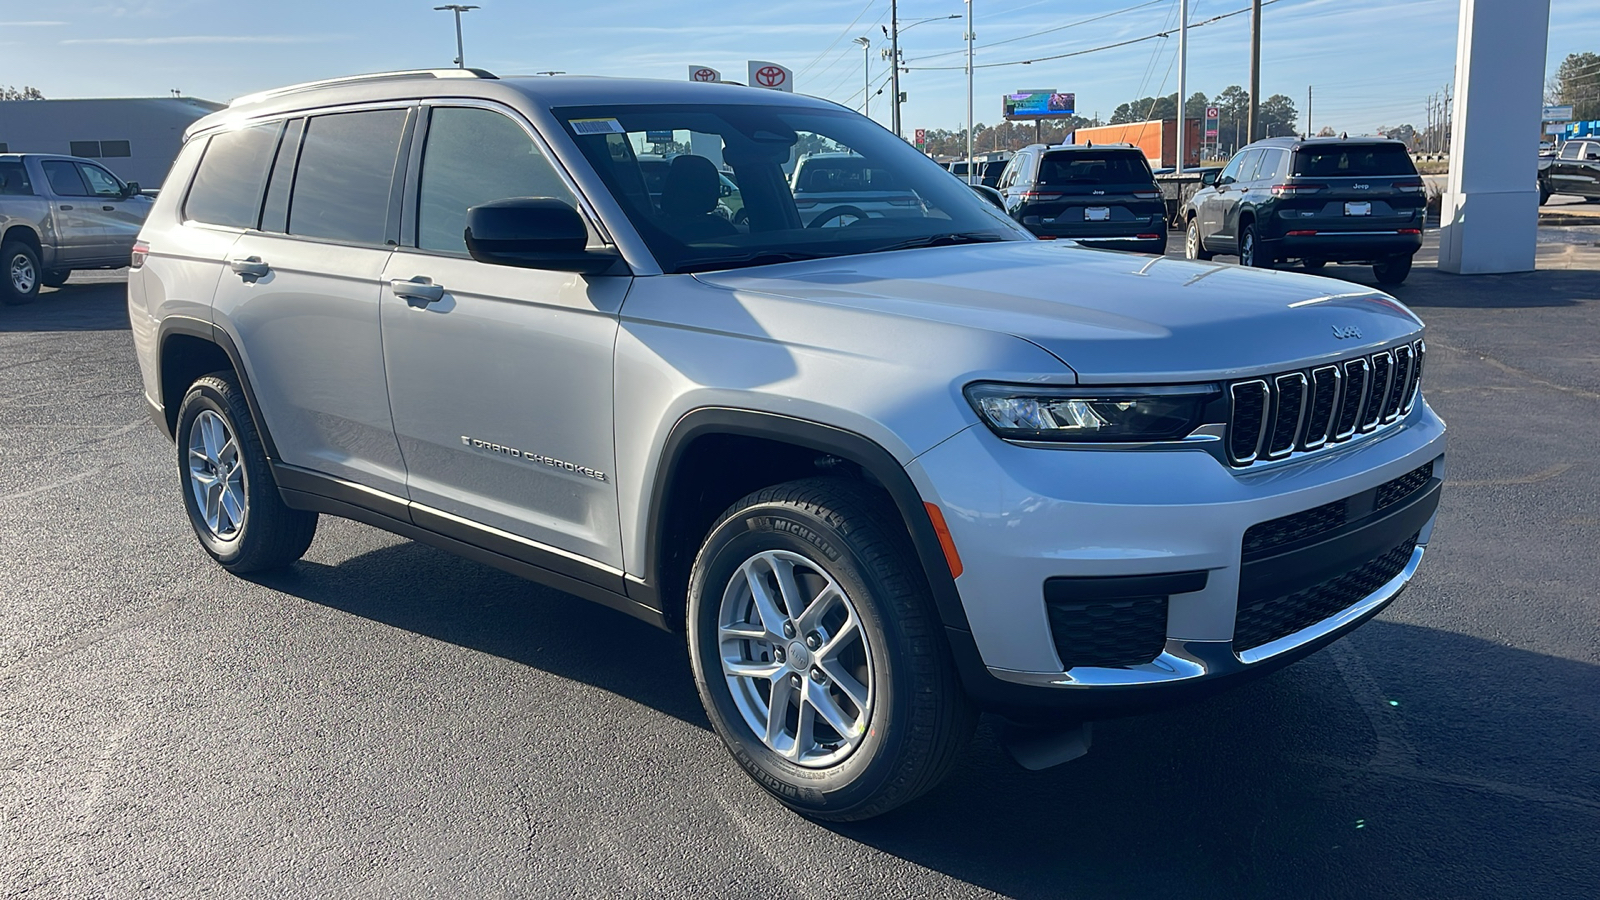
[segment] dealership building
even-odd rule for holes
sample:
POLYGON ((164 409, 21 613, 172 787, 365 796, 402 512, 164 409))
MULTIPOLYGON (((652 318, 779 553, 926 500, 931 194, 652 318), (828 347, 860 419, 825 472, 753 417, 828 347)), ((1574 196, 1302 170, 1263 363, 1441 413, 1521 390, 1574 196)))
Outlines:
POLYGON ((125 181, 135 181, 148 188, 158 188, 181 147, 185 130, 198 118, 222 108, 224 104, 187 97, 0 101, 0 152, 64 154, 95 159, 125 181))

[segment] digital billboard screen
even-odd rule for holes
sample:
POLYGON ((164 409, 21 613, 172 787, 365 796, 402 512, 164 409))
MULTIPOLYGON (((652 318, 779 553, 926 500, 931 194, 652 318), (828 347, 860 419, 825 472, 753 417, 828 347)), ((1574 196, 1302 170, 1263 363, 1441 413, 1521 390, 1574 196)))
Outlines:
POLYGON ((1060 118, 1073 115, 1075 111, 1075 94, 1052 91, 1022 91, 1003 95, 1003 114, 1006 119, 1031 119, 1060 118))

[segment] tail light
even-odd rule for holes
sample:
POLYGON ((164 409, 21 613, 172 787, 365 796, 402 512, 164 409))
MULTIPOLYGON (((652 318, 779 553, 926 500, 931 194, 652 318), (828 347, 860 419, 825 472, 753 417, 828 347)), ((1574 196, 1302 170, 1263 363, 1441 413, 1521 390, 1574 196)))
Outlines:
POLYGON ((1021 199, 1030 200, 1056 200, 1061 198, 1063 194, 1059 192, 1048 192, 1027 191, 1017 194, 1021 199))
POLYGON ((1161 235, 1152 233, 1150 234, 1140 234, 1136 235, 1136 239, 1147 240, 1159 239, 1161 235))
POLYGON ((1398 233, 1405 235, 1419 235, 1422 233, 1420 229, 1400 229, 1398 233))
POLYGON ((1286 236, 1292 237, 1313 236, 1319 233, 1315 230, 1292 230, 1287 232, 1286 231, 1286 236))
POLYGON ((1273 185, 1270 190, 1274 196, 1294 196, 1314 194, 1326 190, 1328 186, 1321 184, 1296 183, 1273 185))
POLYGON ((132 248, 130 259, 130 267, 136 269, 142 267, 145 263, 150 249, 148 243, 141 241, 137 241, 132 248))
POLYGON ((1393 184, 1393 188, 1398 191, 1408 193, 1422 193, 1425 189, 1425 182, 1420 179, 1398 181, 1393 184))
POLYGON ((1157 191, 1152 191, 1148 192, 1142 191, 1137 191, 1132 194, 1137 199, 1157 199, 1161 197, 1161 194, 1157 191))

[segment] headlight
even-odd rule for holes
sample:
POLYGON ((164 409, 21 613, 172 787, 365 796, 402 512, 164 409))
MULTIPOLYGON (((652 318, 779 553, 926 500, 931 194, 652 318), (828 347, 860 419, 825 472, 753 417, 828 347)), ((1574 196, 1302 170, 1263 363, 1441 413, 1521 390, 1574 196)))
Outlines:
POLYGON ((1015 440, 1074 442, 1138 442, 1176 440, 1187 436, 1200 424, 1206 404, 1221 395, 1216 385, 1128 388, 1064 387, 1060 388, 988 383, 977 383, 964 389, 968 400, 990 428, 1000 437, 1015 440))

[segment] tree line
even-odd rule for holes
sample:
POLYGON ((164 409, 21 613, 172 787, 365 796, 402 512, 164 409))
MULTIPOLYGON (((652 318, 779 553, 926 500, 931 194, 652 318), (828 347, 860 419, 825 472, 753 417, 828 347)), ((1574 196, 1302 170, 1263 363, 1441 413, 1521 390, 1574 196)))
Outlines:
POLYGON ((42 93, 36 87, 26 86, 20 89, 8 85, 0 87, 0 101, 21 100, 40 100, 45 99, 42 93))
POLYGON ((1600 55, 1590 52, 1571 53, 1566 57, 1546 86, 1546 100, 1553 105, 1569 105, 1573 107, 1573 120, 1578 121, 1600 120, 1600 55))
MULTIPOLYGON (((1037 128, 1032 121, 1000 123, 996 125, 974 124, 974 151, 980 153, 1002 150, 1016 150, 1038 141, 1050 144, 1060 143, 1078 129, 1103 125, 1176 118, 1177 96, 1175 92, 1163 97, 1146 97, 1120 104, 1112 112, 1109 120, 1076 115, 1060 119, 1044 120, 1037 128)), ((1217 144, 1220 155, 1228 156, 1249 142, 1247 131, 1249 93, 1239 85, 1225 87, 1214 99, 1196 91, 1185 104, 1185 117, 1203 121, 1207 106, 1217 106, 1220 113, 1217 144)), ((1262 102, 1259 114, 1264 137, 1297 134, 1298 112, 1291 98, 1276 93, 1262 102)), ((937 156, 964 156, 966 152, 966 129, 926 129, 924 151, 937 156)))

